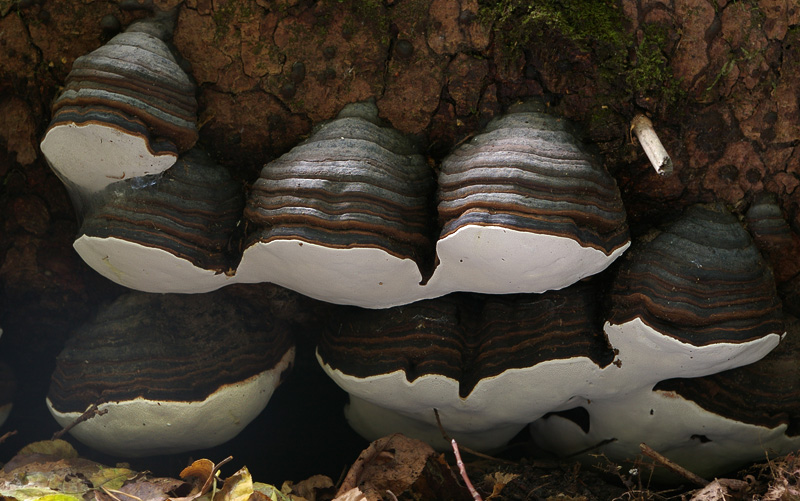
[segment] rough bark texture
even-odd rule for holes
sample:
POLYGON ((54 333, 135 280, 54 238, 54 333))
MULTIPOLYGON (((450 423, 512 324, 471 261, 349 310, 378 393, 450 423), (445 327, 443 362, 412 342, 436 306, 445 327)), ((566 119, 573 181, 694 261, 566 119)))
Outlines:
MULTIPOLYGON (((156 7, 179 9, 173 42, 199 85, 200 144, 247 185, 265 162, 283 153, 307 135, 314 123, 331 118, 347 103, 374 97, 382 117, 401 130, 417 137, 434 163, 514 100, 540 94, 558 112, 584 125, 588 141, 605 154, 606 165, 621 187, 634 234, 672 218, 681 209, 695 202, 723 201, 742 214, 760 192, 774 193, 792 229, 792 238, 770 256, 787 309, 800 313, 800 8, 794 0, 610 0, 604 1, 430 0, 154 0, 156 7), (627 132, 631 117, 647 111, 675 163, 675 174, 667 179, 657 176, 627 132)), ((99 303, 120 294, 121 289, 96 276, 70 249, 78 225, 65 190, 43 160, 37 145, 50 119, 50 107, 75 58, 105 43, 121 27, 149 13, 129 0, 0 0, 0 310, 4 350, 42 355, 44 364, 27 374, 47 374, 68 330, 87 318, 99 303)), ((37 376, 26 391, 45 393, 47 379, 37 376)))

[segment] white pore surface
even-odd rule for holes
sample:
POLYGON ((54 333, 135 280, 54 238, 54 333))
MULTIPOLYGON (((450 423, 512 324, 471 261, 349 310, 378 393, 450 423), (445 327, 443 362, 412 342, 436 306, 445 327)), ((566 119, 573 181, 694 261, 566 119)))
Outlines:
POLYGON ((553 410, 572 407, 571 402, 576 395, 582 395, 603 372, 617 370, 612 364, 603 370, 586 357, 544 362, 530 368, 508 370, 497 376, 481 380, 466 398, 459 397, 457 381, 440 375, 425 375, 409 383, 402 371, 362 378, 347 375, 328 366, 317 356, 318 360, 327 374, 342 388, 350 394, 351 403, 346 415, 354 429, 370 440, 390 433, 401 432, 409 436, 426 440, 440 435, 433 410, 437 408, 446 431, 464 445, 481 450, 490 450, 501 446, 532 421, 553 410))
MULTIPOLYGON (((573 239, 514 230, 497 226, 468 225, 438 241, 435 249, 440 262, 426 288, 441 292, 437 296, 454 291, 467 291, 494 294, 543 292, 547 290, 558 290, 605 269, 628 248, 629 243, 608 255, 597 249, 582 246, 573 239)), ((437 297, 427 293, 425 297, 437 297)))
POLYGON ((581 246, 572 239, 522 232, 499 227, 468 226, 437 242, 437 252, 440 263, 427 285, 420 285, 421 277, 416 263, 410 259, 401 259, 376 248, 336 249, 295 240, 274 240, 270 242, 257 242, 246 249, 237 271, 237 281, 242 283, 271 282, 323 301, 369 308, 386 308, 445 295, 457 291, 464 291, 499 294, 537 292, 562 288, 603 270, 625 251, 628 245, 616 250, 609 257, 599 250, 581 246))
POLYGON ((172 152, 166 152, 156 155, 150 149, 146 138, 110 126, 91 123, 80 125, 70 123, 56 126, 48 131, 41 143, 41 149, 50 165, 60 177, 65 178, 79 187, 85 196, 101 190, 110 184, 125 179, 163 172, 174 164, 178 156, 172 152))
POLYGON ((624 392, 642 388, 652 388, 657 382, 667 379, 679 377, 684 378, 705 376, 752 363, 762 358, 778 345, 784 333, 769 334, 756 340, 740 343, 716 343, 705 346, 695 346, 664 335, 647 326, 639 317, 620 325, 605 323, 604 330, 611 346, 619 352, 614 362, 619 364, 618 370, 604 372, 594 384, 596 389, 587 393, 587 398, 603 398, 617 396, 624 392))
POLYGON ((137 290, 156 293, 205 293, 233 283, 234 279, 222 273, 197 267, 192 263, 163 250, 116 238, 103 238, 81 235, 73 244, 74 249, 87 264, 103 276, 123 286, 137 290))
MULTIPOLYGON (((350 394, 351 402, 346 414, 352 427, 369 441, 397 431, 425 441, 440 436, 433 411, 438 409, 447 432, 468 447, 480 450, 490 450, 501 446, 527 424, 550 412, 568 409, 600 400, 621 401, 628 395, 648 391, 659 381, 675 377, 699 377, 758 361, 778 344, 781 334, 774 334, 746 343, 728 343, 699 347, 686 344, 652 330, 638 319, 619 326, 607 323, 605 329, 612 347, 619 350, 615 362, 602 369, 585 357, 543 362, 533 367, 508 370, 497 376, 480 381, 466 398, 459 397, 457 381, 438 375, 426 375, 409 383, 402 371, 362 378, 345 374, 330 367, 317 357, 324 370, 339 386, 350 394)), ((616 418, 621 423, 628 423, 628 416, 622 412, 616 418)), ((593 445, 581 442, 577 450, 593 445)), ((554 450, 563 451, 561 445, 554 450)))
POLYGON ((271 282, 323 301, 339 304, 354 305, 370 308, 384 308, 419 300, 421 275, 415 262, 410 259, 400 259, 379 249, 362 247, 347 249, 336 249, 294 240, 275 240, 270 242, 257 242, 246 249, 237 270, 237 280, 242 283, 271 282))
POLYGON ((531 425, 532 436, 539 445, 560 455, 569 455, 592 447, 604 440, 615 438, 615 442, 607 444, 595 450, 613 461, 631 460, 642 453, 638 445, 642 442, 698 475, 709 478, 748 463, 765 457, 765 451, 778 455, 787 453, 800 447, 800 437, 785 436, 786 424, 773 429, 747 424, 718 416, 679 396, 673 392, 653 391, 649 388, 643 388, 621 399, 602 399, 583 403, 590 416, 590 430, 587 435, 572 421, 556 416, 538 420, 531 425), (711 441, 703 443, 692 435, 706 437, 711 441))
MULTIPOLYGON (((177 453, 216 446, 234 437, 265 408, 274 390, 280 383, 280 374, 291 365, 294 359, 295 350, 291 347, 274 368, 241 382, 221 387, 206 399, 198 402, 152 401, 140 398, 129 401, 104 403, 98 406, 98 410, 108 410, 106 414, 96 416, 75 426, 70 432, 75 438, 92 448, 114 456, 133 457, 177 453)), ((80 416, 81 412, 61 413, 53 409, 51 402, 47 398, 47 405, 52 415, 61 426, 66 426, 80 416)))

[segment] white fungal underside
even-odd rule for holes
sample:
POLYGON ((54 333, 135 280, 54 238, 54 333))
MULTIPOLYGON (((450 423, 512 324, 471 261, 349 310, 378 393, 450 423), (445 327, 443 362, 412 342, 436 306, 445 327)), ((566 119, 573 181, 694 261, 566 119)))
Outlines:
POLYGON ((595 450, 597 454, 603 454, 613 461, 633 460, 640 452, 639 444, 644 441, 651 447, 696 474, 709 478, 752 461, 763 459, 767 450, 771 454, 784 454, 800 447, 800 437, 789 437, 785 434, 787 427, 784 423, 772 429, 725 418, 710 412, 672 392, 654 391, 650 388, 642 388, 622 399, 602 399, 580 404, 589 412, 591 422, 590 431, 586 433, 573 422, 556 415, 534 422, 531 426, 531 433, 538 445, 549 450, 556 450, 564 456, 585 450, 611 438, 616 440, 595 450))
MULTIPOLYGON (((480 450, 489 450, 500 447, 528 424, 551 412, 592 404, 588 408, 595 431, 593 410, 598 402, 608 402, 609 409, 622 402, 635 401, 643 391, 649 392, 658 381, 674 377, 698 377, 749 364, 761 359, 779 343, 782 334, 776 333, 745 343, 720 343, 699 347, 687 344, 654 331, 637 318, 620 326, 606 323, 605 330, 611 346, 619 352, 614 362, 602 369, 586 357, 546 361, 529 368, 513 369, 480 381, 466 398, 460 398, 458 381, 439 375, 425 375, 409 383, 403 371, 363 378, 354 377, 333 369, 320 360, 324 370, 337 384, 352 396, 347 418, 359 433, 370 439, 398 431, 413 437, 432 441, 445 449, 450 445, 441 439, 433 412, 434 407, 438 410, 448 433, 466 446, 480 450)), ((566 437, 566 454, 587 448, 602 440, 597 434, 587 435, 575 426, 580 435, 566 437), (580 447, 569 449, 571 442, 580 443, 580 447)), ((624 429, 629 421, 618 416, 616 427, 624 429)), ((552 446, 560 439, 551 434, 547 439, 552 446)), ((665 438, 674 430, 664 429, 665 438)), ((636 451, 627 451, 633 456, 639 450, 635 442, 636 451)), ((565 451, 560 445, 553 450, 565 451)))
POLYGON ((146 138, 106 125, 100 125, 91 123, 80 125, 70 123, 56 126, 48 131, 41 143, 41 149, 51 166, 61 178, 69 180, 70 184, 78 188, 83 196, 91 195, 118 181, 163 172, 176 162, 177 156, 173 153, 154 154, 149 148, 146 138))
POLYGON ((73 247, 85 262, 96 271, 108 279, 131 289, 154 293, 203 293, 212 291, 235 282, 232 278, 223 273, 197 267, 192 263, 169 252, 116 238, 102 238, 82 235, 73 242, 73 247))
MULTIPOLYGON (((77 425, 69 432, 81 442, 97 450, 122 457, 137 457, 162 454, 168 454, 212 447, 228 441, 235 436, 265 408, 274 390, 280 383, 281 374, 294 362, 295 348, 290 348, 275 367, 243 381, 221 387, 203 401, 193 402, 155 401, 139 398, 129 401, 98 404, 98 411, 108 410, 106 414, 95 416, 77 425)), ((80 412, 62 413, 54 410, 48 398, 47 405, 52 415, 61 426, 67 426, 80 416, 80 412)))

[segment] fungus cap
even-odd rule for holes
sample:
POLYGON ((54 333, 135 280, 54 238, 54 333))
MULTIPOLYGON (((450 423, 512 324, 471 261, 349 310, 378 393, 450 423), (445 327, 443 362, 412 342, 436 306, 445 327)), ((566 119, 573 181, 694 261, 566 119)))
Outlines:
POLYGON ((97 319, 74 332, 58 357, 47 399, 48 408, 60 424, 68 425, 93 404, 108 412, 80 423, 69 432, 91 447, 116 456, 138 456, 180 452, 217 445, 235 436, 263 409, 293 363, 294 349, 288 328, 283 322, 272 319, 260 308, 239 296, 237 291, 227 289, 215 293, 192 295, 162 295, 130 293, 121 297, 97 315, 97 319))
POLYGON ((347 416, 354 428, 368 438, 398 431, 428 440, 439 434, 433 410, 437 408, 447 431, 465 445, 486 450, 501 446, 530 421, 588 391, 602 372, 617 369, 610 365, 613 355, 593 318, 595 289, 588 284, 577 284, 568 288, 539 295, 486 296, 457 294, 384 310, 342 309, 341 317, 323 333, 316 355, 327 374, 352 397, 347 416))
POLYGON ((117 283, 140 291, 166 293, 201 293, 217 289, 231 282, 230 272, 235 266, 235 258, 228 249, 237 227, 244 202, 240 187, 223 168, 213 163, 204 153, 196 149, 188 152, 170 169, 160 176, 117 183, 96 194, 87 210, 79 235, 73 246, 83 260, 99 273, 117 283))
POLYGON ((76 59, 60 94, 53 103, 53 117, 42 141, 41 148, 49 164, 74 193, 73 197, 87 197, 116 181, 161 172, 174 163, 179 153, 189 149, 197 141, 195 86, 177 63, 166 44, 156 35, 167 36, 160 20, 154 19, 150 22, 139 22, 94 51, 76 59), (149 25, 158 25, 158 29, 147 29, 149 25))

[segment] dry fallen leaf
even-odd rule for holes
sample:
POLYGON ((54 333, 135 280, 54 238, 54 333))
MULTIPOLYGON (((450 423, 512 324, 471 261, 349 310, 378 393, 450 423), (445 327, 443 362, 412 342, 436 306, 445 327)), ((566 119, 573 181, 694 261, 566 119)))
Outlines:
POLYGON ((49 440, 34 442, 27 445, 20 450, 17 455, 45 454, 64 459, 76 458, 78 457, 78 453, 70 443, 63 440, 58 439, 56 440, 49 440))
POLYGON ((487 501, 498 498, 507 484, 519 476, 519 474, 499 472, 495 472, 491 475, 487 475, 485 478, 488 484, 492 485, 492 493, 488 496, 487 501))
POLYGON ((735 495, 746 489, 749 484, 745 481, 734 479, 727 479, 723 478, 714 480, 698 491, 692 496, 690 501, 725 501, 730 499, 740 497, 735 495))
POLYGON ((253 484, 254 492, 249 501, 263 501, 267 500, 272 501, 293 501, 290 496, 284 494, 274 486, 267 484, 257 482, 253 484))
POLYGON ((243 467, 233 475, 226 479, 222 487, 215 495, 213 501, 247 501, 254 492, 254 488, 251 475, 246 467, 243 467))
POLYGON ((213 476, 215 470, 215 466, 213 462, 204 458, 195 461, 189 466, 183 469, 180 474, 180 478, 190 483, 195 486, 198 492, 205 493, 203 489, 209 482, 210 477, 213 476))
POLYGON ((361 490, 356 487, 349 490, 337 496, 333 501, 367 501, 367 497, 361 490))
POLYGON ((175 491, 183 486, 188 486, 185 482, 177 479, 158 477, 151 478, 145 476, 131 480, 117 489, 110 490, 108 489, 96 491, 95 494, 96 501, 165 501, 170 497, 169 493, 175 491))
POLYGON ((308 501, 316 501, 320 493, 324 493, 329 495, 327 499, 334 493, 334 483, 329 477, 322 475, 315 475, 295 484, 289 481, 283 483, 281 490, 284 494, 291 495, 292 499, 300 501, 300 499, 308 501))

